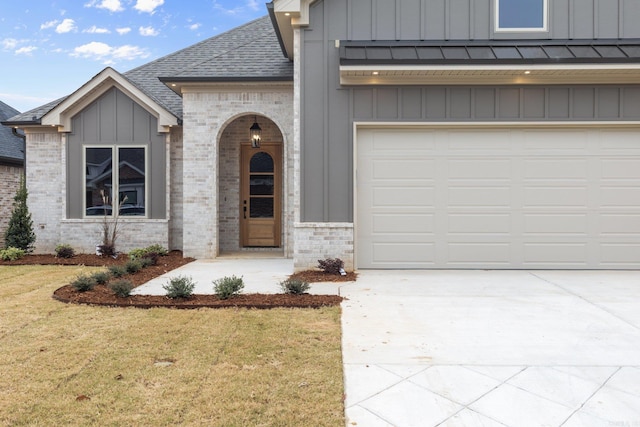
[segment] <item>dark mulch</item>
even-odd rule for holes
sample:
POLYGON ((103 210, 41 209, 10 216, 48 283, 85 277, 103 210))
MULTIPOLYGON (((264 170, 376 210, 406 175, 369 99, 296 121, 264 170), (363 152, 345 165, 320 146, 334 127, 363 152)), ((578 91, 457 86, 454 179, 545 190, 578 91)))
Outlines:
MULTIPOLYGON (((53 297, 62 302, 106 306, 147 308, 158 307, 189 309, 208 307, 214 308, 237 307, 266 309, 279 307, 314 308, 339 305, 343 298, 336 295, 321 295, 255 294, 241 294, 226 300, 220 300, 216 295, 194 295, 186 299, 173 299, 163 296, 135 295, 126 298, 118 297, 105 285, 98 285, 92 291, 78 292, 70 285, 65 285, 54 292, 53 297)), ((128 256, 122 255, 116 258, 98 256, 93 254, 78 254, 69 259, 58 258, 53 255, 28 255, 18 261, 0 261, 0 265, 74 265, 99 266, 124 265, 128 260, 128 256)), ((181 251, 172 251, 166 257, 159 257, 157 266, 150 266, 136 273, 121 278, 131 280, 137 287, 160 275, 193 261, 193 258, 183 258, 181 251)), ((321 271, 310 270, 290 276, 310 282, 329 281, 346 281, 355 280, 355 273, 350 273, 346 276, 328 275, 321 271)))

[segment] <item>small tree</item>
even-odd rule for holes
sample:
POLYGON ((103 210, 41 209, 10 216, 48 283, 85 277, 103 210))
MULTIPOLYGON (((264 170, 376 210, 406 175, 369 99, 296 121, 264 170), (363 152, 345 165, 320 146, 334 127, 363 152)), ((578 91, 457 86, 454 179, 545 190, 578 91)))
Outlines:
POLYGON ((5 248, 13 247, 21 249, 28 253, 33 251, 36 238, 33 228, 33 222, 27 206, 27 201, 28 193, 25 182, 24 177, 21 177, 20 184, 15 196, 12 213, 5 235, 5 248))

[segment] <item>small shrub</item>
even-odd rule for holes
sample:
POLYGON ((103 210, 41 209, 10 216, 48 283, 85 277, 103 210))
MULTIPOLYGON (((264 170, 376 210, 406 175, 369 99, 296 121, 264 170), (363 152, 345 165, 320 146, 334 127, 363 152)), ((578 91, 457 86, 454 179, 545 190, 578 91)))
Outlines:
POLYGON ((159 245, 155 244, 157 245, 152 245, 145 248, 137 248, 129 251, 129 255, 130 259, 140 259, 146 257, 151 257, 156 259, 160 256, 165 256, 168 254, 168 250, 159 245))
POLYGON ((288 279, 280 283, 280 287, 285 294, 289 294, 300 295, 306 293, 310 289, 310 285, 308 282, 298 279, 288 279))
POLYGON ((160 245, 159 244, 155 244, 150 246, 149 246, 145 249, 147 253, 155 253, 159 256, 167 256, 168 254, 168 250, 160 245))
POLYGON ((103 285, 107 283, 111 277, 110 273, 106 271, 101 271, 103 272, 97 272, 92 275, 97 284, 103 285))
POLYGON ((25 256, 25 251, 21 249, 14 247, 8 247, 8 248, 1 250, 0 251, 0 258, 4 261, 14 261, 20 259, 25 256))
POLYGON ((135 287, 131 281, 125 279, 121 279, 109 283, 109 288, 119 297, 129 297, 132 291, 135 287))
POLYGON ((195 287, 195 283, 191 277, 187 276, 179 276, 174 278, 173 278, 165 285, 163 285, 163 289, 167 290, 167 297, 172 298, 186 298, 192 295, 193 291, 195 287))
POLYGON ((128 274, 133 274, 139 271, 143 268, 142 263, 138 260, 129 260, 124 266, 128 274))
POLYGON ((340 274, 344 266, 344 262, 338 258, 327 258, 323 260, 318 260, 318 267, 326 273, 329 274, 340 274))
POLYGON ((146 250, 142 248, 136 248, 131 250, 130 250, 128 254, 130 259, 134 260, 135 259, 139 259, 143 257, 146 253, 146 250))
POLYGON ((234 295, 236 295, 240 293, 244 287, 244 285, 242 277, 231 276, 227 276, 217 280, 213 281, 214 289, 215 294, 221 299, 227 299, 234 295))
POLYGON ((77 291, 81 292, 85 292, 93 289, 97 283, 94 277, 85 275, 79 275, 71 284, 77 291))
POLYGON ((99 254, 105 256, 112 256, 116 255, 116 250, 114 245, 112 244, 103 244, 98 246, 99 254))
POLYGON ((68 244, 58 244, 55 249, 56 257, 61 258, 72 258, 75 254, 75 250, 68 244))
POLYGON ((150 256, 145 256, 143 257, 138 259, 142 266, 144 268, 158 264, 157 263, 157 258, 149 257, 150 256))
POLYGON ((112 276, 118 278, 123 276, 127 274, 127 269, 123 266, 119 265, 116 265, 108 267, 108 270, 112 276))

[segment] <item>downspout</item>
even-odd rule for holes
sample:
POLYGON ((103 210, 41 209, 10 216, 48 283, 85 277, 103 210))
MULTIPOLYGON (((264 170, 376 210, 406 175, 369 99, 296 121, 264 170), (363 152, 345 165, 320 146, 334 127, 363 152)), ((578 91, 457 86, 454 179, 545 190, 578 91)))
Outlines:
POLYGON ((22 151, 24 156, 23 159, 23 177, 26 187, 26 167, 27 163, 26 142, 26 135, 22 134, 17 131, 18 127, 12 127, 12 134, 17 137, 22 139, 23 141, 23 147, 22 151))

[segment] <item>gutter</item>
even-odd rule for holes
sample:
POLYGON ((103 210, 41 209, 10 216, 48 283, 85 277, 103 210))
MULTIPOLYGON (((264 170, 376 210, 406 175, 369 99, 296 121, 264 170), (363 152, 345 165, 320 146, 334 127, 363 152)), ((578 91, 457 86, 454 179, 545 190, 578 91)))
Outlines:
POLYGON ((26 147, 26 135, 23 134, 18 132, 18 128, 16 127, 11 127, 12 133, 15 136, 23 140, 23 150, 22 148, 23 157, 22 165, 23 169, 23 177, 26 187, 26 169, 27 161, 26 163, 27 158, 26 147))

